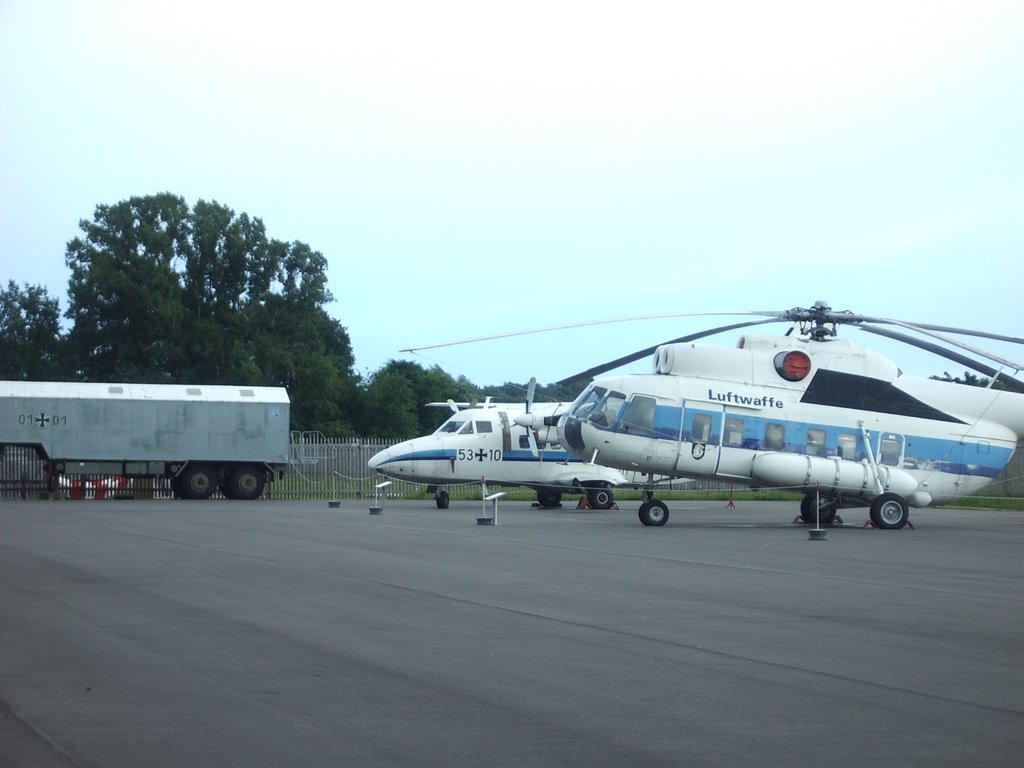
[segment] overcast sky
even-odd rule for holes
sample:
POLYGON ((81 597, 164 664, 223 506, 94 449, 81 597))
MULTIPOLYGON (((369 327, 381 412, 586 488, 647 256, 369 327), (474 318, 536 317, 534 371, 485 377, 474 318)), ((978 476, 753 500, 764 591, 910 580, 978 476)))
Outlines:
MULTIPOLYGON (((407 358, 483 384, 527 380, 553 381, 603 361, 730 318, 681 318, 598 326, 405 354, 403 348, 538 327, 634 315, 786 309, 824 299, 839 310, 1021 335, 1024 231, 1024 2, 907 2, 528 2, 274 2, 94 0, 0 0, 0 278, 45 285, 66 309, 65 246, 99 205, 161 192, 217 202, 262 219, 271 238, 306 242, 328 258, 333 314, 349 331, 359 373, 370 374, 392 358, 407 358)), ((940 360, 924 362, 853 329, 849 337, 890 354, 908 370, 924 375, 962 369, 940 360)))

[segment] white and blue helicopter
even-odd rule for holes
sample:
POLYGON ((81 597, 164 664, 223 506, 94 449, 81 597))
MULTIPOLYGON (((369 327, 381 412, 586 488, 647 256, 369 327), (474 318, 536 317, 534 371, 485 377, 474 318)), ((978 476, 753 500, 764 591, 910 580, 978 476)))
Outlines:
MULTIPOLYGON (((835 312, 823 301, 808 309, 738 313, 769 318, 702 331, 591 369, 559 383, 602 374, 654 352, 654 373, 614 376, 593 381, 558 421, 558 440, 573 454, 591 464, 654 475, 708 479, 802 492, 801 517, 806 522, 831 523, 839 508, 867 505, 873 525, 892 530, 907 525, 909 508, 948 503, 980 491, 1007 465, 1024 433, 1024 383, 1004 372, 1019 372, 1023 366, 944 336, 949 332, 1023 344, 1024 339, 968 330, 835 312), (836 336, 842 323, 918 346, 992 377, 989 388, 907 376, 888 358, 836 336), (692 343, 699 338, 748 326, 782 321, 794 324, 786 336, 745 336, 734 349, 692 343), (888 329, 885 325, 903 327, 981 356, 1000 366, 999 370, 951 349, 888 329)), ((667 505, 647 491, 639 509, 639 519, 647 526, 664 526, 670 514, 667 505)), ((516 422, 525 426, 537 425, 537 414, 523 413, 516 422)))
POLYGON ((501 486, 524 486, 536 491, 538 505, 547 508, 560 506, 563 493, 584 494, 591 509, 608 509, 614 506, 613 488, 620 486, 635 485, 620 470, 594 463, 587 463, 558 445, 557 422, 567 403, 532 403, 535 381, 531 381, 526 403, 494 403, 488 399, 479 404, 447 402, 453 414, 431 434, 404 441, 379 452, 368 461, 369 468, 389 478, 424 484, 434 493, 437 508, 448 508, 450 501, 449 486, 476 483, 501 486), (531 428, 519 425, 527 416, 531 421, 531 428))

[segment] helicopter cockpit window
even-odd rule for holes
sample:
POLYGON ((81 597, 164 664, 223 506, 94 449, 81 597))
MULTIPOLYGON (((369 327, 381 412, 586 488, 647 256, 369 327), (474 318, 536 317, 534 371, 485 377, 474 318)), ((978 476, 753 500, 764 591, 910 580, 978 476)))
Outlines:
POLYGON ((707 443, 710 439, 712 424, 712 416, 705 414, 694 414, 691 429, 691 441, 695 443, 707 443))
POLYGON ((464 418, 452 417, 441 425, 436 431, 438 433, 457 433, 469 422, 464 418))
POLYGON ((640 395, 635 395, 626 407, 618 427, 619 431, 632 434, 647 435, 654 434, 655 424, 656 400, 652 397, 640 395))
POLYGON ((493 431, 493 426, 491 422, 487 421, 476 421, 475 424, 477 434, 490 433, 493 431))
POLYGON ((898 435, 886 435, 881 439, 879 451, 879 462, 884 465, 893 466, 899 466, 902 452, 902 441, 898 435))
POLYGON ((609 391, 606 396, 599 401, 592 412, 589 420, 593 424, 610 427, 614 425, 620 412, 625 404, 626 398, 624 394, 616 391, 609 391))
POLYGON ((585 420, 590 414, 599 401, 603 398, 607 391, 604 387, 592 387, 584 392, 577 400, 571 414, 581 420, 585 420))

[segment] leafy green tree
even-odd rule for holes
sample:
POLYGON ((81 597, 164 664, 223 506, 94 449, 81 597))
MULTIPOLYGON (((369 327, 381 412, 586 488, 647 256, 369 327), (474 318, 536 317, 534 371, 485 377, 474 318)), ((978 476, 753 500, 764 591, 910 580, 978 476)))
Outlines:
POLYGON ((451 414, 448 409, 427 405, 432 402, 445 402, 449 399, 459 402, 477 402, 483 399, 476 388, 464 377, 454 378, 437 366, 427 369, 415 362, 391 360, 369 378, 359 431, 368 436, 407 438, 431 432, 451 414), (393 404, 388 404, 384 396, 386 392, 398 394, 393 404), (399 386, 398 381, 404 382, 404 386, 399 386))
POLYGON ((62 362, 63 342, 60 325, 60 310, 58 300, 50 297, 44 287, 25 284, 22 289, 13 281, 9 281, 6 289, 0 291, 0 378, 19 380, 58 380, 63 374, 62 362))
POLYGON ((948 372, 944 372, 942 376, 935 376, 929 377, 935 380, 957 383, 986 388, 991 386, 996 389, 1001 389, 1005 388, 1003 382, 998 380, 994 382, 990 379, 986 377, 980 376, 970 371, 964 371, 963 377, 953 377, 948 372))
POLYGON ((360 431, 363 436, 402 439, 416 436, 422 433, 417 415, 418 408, 411 381, 403 373, 390 371, 385 367, 373 375, 367 384, 362 399, 363 407, 361 411, 360 431))
POLYGON ((172 381, 180 365, 178 343, 182 336, 183 303, 181 285, 174 266, 181 260, 189 225, 189 209, 181 198, 164 194, 150 197, 136 197, 113 206, 97 206, 94 221, 80 221, 84 236, 73 239, 67 246, 66 262, 70 270, 68 319, 74 322, 68 336, 72 364, 80 376, 91 381, 136 380, 149 382, 172 381))
POLYGON ((317 429, 337 435, 352 434, 352 419, 359 392, 347 330, 323 309, 333 298, 327 288, 326 258, 302 242, 287 243, 268 238, 263 222, 214 202, 199 201, 191 210, 182 198, 166 193, 97 207, 94 222, 81 221, 84 236, 69 242, 66 260, 71 272, 67 317, 74 322, 69 338, 78 375, 89 380, 184 381, 217 384, 281 385, 289 388, 293 429, 317 429))

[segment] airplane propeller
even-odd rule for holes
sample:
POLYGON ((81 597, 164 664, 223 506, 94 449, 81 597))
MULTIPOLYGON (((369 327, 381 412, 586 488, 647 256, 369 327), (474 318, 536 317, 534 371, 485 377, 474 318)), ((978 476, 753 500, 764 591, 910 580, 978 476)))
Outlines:
POLYGON ((532 420, 531 412, 535 394, 537 382, 536 377, 531 377, 528 384, 525 407, 526 427, 530 449, 533 456, 537 456, 539 452, 532 420))

